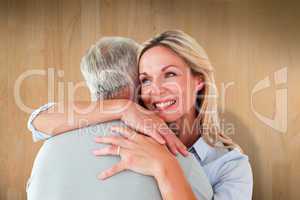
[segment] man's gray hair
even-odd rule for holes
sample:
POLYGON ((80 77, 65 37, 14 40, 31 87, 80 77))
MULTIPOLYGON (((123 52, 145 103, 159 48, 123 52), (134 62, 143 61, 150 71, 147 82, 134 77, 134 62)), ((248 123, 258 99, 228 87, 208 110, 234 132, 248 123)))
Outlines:
POLYGON ((138 43, 133 40, 128 38, 118 37, 104 37, 91 47, 83 57, 81 61, 81 71, 86 81, 88 87, 91 93, 92 102, 93 101, 106 99, 110 99, 114 97, 114 95, 122 89, 130 87, 131 88, 136 87, 138 82, 138 73, 137 54, 140 47, 138 43))

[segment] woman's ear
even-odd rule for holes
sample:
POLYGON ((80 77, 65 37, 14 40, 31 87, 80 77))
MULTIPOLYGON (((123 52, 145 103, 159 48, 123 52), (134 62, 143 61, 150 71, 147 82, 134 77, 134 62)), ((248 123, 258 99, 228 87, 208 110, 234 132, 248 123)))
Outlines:
POLYGON ((196 87, 196 91, 201 91, 202 90, 204 86, 204 82, 202 81, 203 82, 199 82, 196 87))
POLYGON ((205 84, 203 79, 201 77, 197 77, 196 80, 196 87, 195 88, 196 92, 198 92, 202 90, 205 84))

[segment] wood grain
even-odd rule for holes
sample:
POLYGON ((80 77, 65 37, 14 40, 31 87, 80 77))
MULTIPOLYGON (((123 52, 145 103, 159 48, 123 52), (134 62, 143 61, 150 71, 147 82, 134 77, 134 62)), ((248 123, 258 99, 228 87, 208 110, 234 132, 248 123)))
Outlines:
MULTIPOLYGON (((88 47, 103 36, 126 36, 141 42, 166 29, 181 29, 195 37, 206 50, 216 70, 217 85, 220 92, 225 84, 230 85, 220 99, 220 109, 223 122, 234 126, 233 137, 242 147, 249 156, 252 165, 255 183, 253 199, 264 200, 299 199, 300 171, 300 98, 299 90, 300 62, 300 22, 299 5, 298 1, 238 0, 191 0, 187 1, 173 0, 143 0, 139 1, 133 0, 44 0, 40 1, 26 0, 0 0, 0 89, 1 95, 0 136, 1 140, 0 151, 0 200, 17 200, 26 199, 25 185, 30 173, 33 161, 41 143, 33 143, 30 133, 25 126, 29 115, 20 109, 14 95, 14 89, 17 79, 28 70, 42 70, 46 73, 48 68, 54 68, 53 98, 49 100, 69 100, 66 95, 61 95, 68 92, 68 85, 81 83, 82 79, 79 68, 80 58, 88 47), (287 131, 281 132, 268 126, 257 118, 251 108, 251 97, 255 85, 266 77, 270 77, 270 87, 252 96, 255 110, 271 119, 275 117, 276 91, 287 88, 287 102, 288 108, 287 131), (287 83, 275 85, 274 72, 287 67, 287 83)), ((23 103, 33 109, 48 101, 49 81, 47 75, 41 76, 36 75, 26 79, 22 82, 20 94, 23 103)), ((74 99, 88 100, 88 91, 84 88, 79 88, 74 99)))

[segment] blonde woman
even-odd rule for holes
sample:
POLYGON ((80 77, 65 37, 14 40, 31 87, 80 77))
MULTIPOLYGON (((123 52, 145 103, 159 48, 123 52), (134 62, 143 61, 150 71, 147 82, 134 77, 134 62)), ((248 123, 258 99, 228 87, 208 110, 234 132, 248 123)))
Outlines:
MULTIPOLYGON (((40 114, 35 120, 33 125, 40 131, 51 135, 55 135, 81 126, 78 122, 83 119, 90 124, 117 119, 124 121, 128 126, 128 128, 116 127, 112 130, 119 133, 123 136, 109 136, 97 138, 95 142, 112 144, 111 147, 95 151, 95 156, 116 155, 121 155, 121 162, 101 174, 101 178, 105 179, 127 169, 146 175, 152 176, 156 179, 162 195, 163 199, 196 199, 174 156, 159 142, 159 134, 167 141, 165 123, 174 131, 179 139, 196 158, 204 169, 214 191, 214 199, 230 200, 235 199, 244 200, 252 198, 252 188, 253 184, 251 168, 247 156, 243 154, 238 146, 228 137, 223 134, 220 126, 217 111, 217 95, 212 66, 204 50, 193 38, 181 31, 174 30, 162 33, 144 43, 138 56, 139 70, 139 79, 141 86, 141 103, 147 110, 129 100, 118 100, 98 101, 90 112, 86 114, 75 113, 75 123, 67 123, 67 114, 57 112, 53 115, 46 112, 40 114), (112 113, 99 111, 100 101, 106 110, 118 107, 120 111, 112 113), (149 122, 153 125, 149 128, 149 122)), ((179 152, 186 155, 185 149, 180 143, 168 140, 167 143, 170 150, 174 153, 179 152)), ((84 109, 91 105, 86 103, 72 102, 74 106, 84 109)))

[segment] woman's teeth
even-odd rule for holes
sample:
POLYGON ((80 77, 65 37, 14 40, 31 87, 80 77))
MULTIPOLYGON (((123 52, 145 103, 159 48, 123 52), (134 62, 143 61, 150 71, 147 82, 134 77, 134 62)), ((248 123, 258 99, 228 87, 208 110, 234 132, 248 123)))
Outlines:
POLYGON ((171 105, 175 104, 176 101, 175 100, 171 100, 169 101, 158 103, 156 103, 154 104, 156 108, 161 108, 159 109, 167 107, 171 105))

